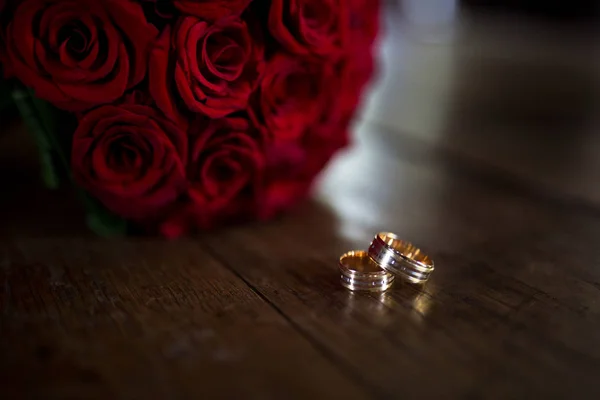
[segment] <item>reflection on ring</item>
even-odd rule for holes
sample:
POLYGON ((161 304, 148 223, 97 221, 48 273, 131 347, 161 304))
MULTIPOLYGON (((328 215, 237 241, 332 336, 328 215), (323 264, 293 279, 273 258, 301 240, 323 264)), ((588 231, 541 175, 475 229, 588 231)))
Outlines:
POLYGON ((418 284, 426 282, 429 278, 434 269, 434 265, 433 260, 426 255, 418 248, 409 242, 401 240, 396 234, 387 233, 378 233, 373 240, 369 248, 368 253, 372 260, 376 263, 383 269, 395 275, 398 275, 404 278, 409 282, 418 284))
POLYGON ((382 269, 375 263, 371 259, 366 251, 350 251, 341 256, 339 262, 339 266, 341 274, 340 279, 343 286, 353 291, 360 291, 383 292, 392 286, 395 278, 392 274, 382 269))

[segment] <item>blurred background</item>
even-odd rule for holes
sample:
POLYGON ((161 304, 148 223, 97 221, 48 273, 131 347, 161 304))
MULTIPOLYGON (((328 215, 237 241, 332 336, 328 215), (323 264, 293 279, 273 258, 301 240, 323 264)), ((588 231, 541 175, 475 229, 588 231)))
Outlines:
POLYGON ((600 132, 599 114, 600 74, 599 51, 600 1, 589 0, 387 0, 383 18, 385 22, 381 43, 381 71, 363 111, 363 121, 418 141, 433 144, 503 169, 569 195, 600 203, 600 184, 590 188, 589 181, 600 182, 600 132))

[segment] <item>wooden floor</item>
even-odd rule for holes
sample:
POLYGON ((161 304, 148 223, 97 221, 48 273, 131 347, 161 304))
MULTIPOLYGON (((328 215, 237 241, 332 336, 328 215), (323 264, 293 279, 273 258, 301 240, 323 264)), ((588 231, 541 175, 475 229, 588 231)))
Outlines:
POLYGON ((282 220, 260 225, 250 225, 174 242, 153 239, 99 240, 86 231, 76 204, 67 193, 45 191, 38 182, 35 150, 18 124, 6 126, 0 140, 0 398, 95 399, 267 399, 460 398, 469 399, 600 398, 600 150, 598 40, 589 33, 494 19, 436 20, 433 25, 392 10, 388 17, 388 38, 382 42, 382 75, 356 126, 356 146, 338 157, 322 178, 313 200, 282 220), (401 284, 382 296, 353 294, 340 287, 336 261, 343 251, 365 247, 378 230, 390 230, 428 250, 438 266, 424 290, 401 284))

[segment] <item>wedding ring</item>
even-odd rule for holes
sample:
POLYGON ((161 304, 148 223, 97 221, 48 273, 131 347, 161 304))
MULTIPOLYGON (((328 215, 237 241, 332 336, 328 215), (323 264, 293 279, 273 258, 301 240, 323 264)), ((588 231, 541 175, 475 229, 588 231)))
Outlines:
POLYGON ((397 276, 401 276, 410 282, 419 284, 427 281, 434 268, 433 260, 426 255, 418 248, 409 242, 402 240, 395 234, 383 232, 376 235, 369 248, 368 253, 371 259, 383 269, 397 276))
POLYGON ((366 251, 357 251, 349 251, 340 257, 339 264, 341 275, 341 284, 348 289, 354 291, 361 291, 382 292, 391 287, 395 278, 392 274, 382 269, 371 259, 366 251))

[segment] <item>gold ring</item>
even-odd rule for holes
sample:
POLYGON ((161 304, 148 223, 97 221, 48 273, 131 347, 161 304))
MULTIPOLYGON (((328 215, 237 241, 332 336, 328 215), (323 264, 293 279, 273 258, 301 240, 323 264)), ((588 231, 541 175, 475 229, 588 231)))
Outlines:
POLYGON ((387 232, 377 233, 369 248, 368 253, 372 260, 385 270, 395 275, 399 275, 413 283, 425 283, 434 269, 434 262, 418 248, 409 242, 400 239, 397 235, 387 232))
POLYGON ((366 251, 361 251, 360 250, 347 252, 340 257, 339 264, 341 275, 341 284, 348 289, 355 291, 360 291, 383 292, 392 286, 395 278, 392 274, 382 269, 371 259, 366 251))

